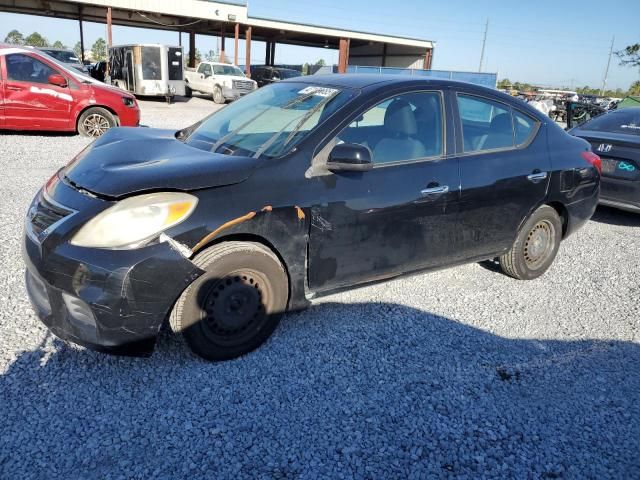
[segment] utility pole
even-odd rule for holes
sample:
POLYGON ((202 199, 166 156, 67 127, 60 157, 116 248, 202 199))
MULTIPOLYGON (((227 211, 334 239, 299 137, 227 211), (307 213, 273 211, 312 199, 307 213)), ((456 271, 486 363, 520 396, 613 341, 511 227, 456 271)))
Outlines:
POLYGON ((488 27, 489 23, 489 19, 487 19, 485 27, 484 37, 482 47, 480 61, 478 73, 482 71, 482 66, 484 58, 485 49, 487 36, 488 27))
POLYGON ((613 53, 613 49, 615 40, 615 36, 613 36, 611 44, 610 51, 606 68, 603 80, 602 87, 600 94, 600 96, 604 96, 604 90, 605 90, 608 77, 608 73, 610 65, 611 59, 613 53))

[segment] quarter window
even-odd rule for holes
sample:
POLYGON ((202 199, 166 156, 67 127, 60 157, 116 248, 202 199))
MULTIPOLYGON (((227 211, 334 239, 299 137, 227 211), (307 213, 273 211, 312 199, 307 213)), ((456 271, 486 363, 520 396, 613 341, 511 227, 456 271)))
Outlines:
POLYGON ((364 145, 370 149, 373 155, 372 159, 374 164, 383 164, 401 161, 407 161, 443 155, 443 118, 440 93, 434 92, 413 92, 388 99, 375 106, 357 118, 344 130, 338 136, 337 141, 364 145))
POLYGON ((517 146, 520 146, 528 142, 534 133, 535 131, 536 122, 531 118, 523 114, 514 111, 515 140, 517 146))
POLYGON ((465 152, 473 152, 514 147, 514 132, 510 109, 506 105, 486 99, 473 96, 458 95, 458 107, 461 121, 465 152))
POLYGON ((11 54, 6 56, 6 60, 7 76, 9 80, 48 84, 48 79, 50 75, 59 73, 44 63, 30 56, 21 54, 11 54))

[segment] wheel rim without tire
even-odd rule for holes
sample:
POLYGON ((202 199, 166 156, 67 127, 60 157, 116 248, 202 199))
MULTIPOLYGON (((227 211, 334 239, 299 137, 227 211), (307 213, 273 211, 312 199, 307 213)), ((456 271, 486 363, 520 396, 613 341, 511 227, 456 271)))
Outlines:
POLYGON ((108 119, 103 116, 99 114, 91 114, 86 117, 83 122, 83 127, 88 136, 97 137, 103 135, 110 127, 108 119))
POLYGON ((524 258, 528 268, 535 270, 539 268, 544 264, 551 254, 554 248, 555 240, 555 228, 553 224, 546 220, 542 220, 535 225, 528 234, 524 247, 524 258))
POLYGON ((244 343, 254 336, 267 322, 269 315, 268 311, 272 296, 269 282, 261 273, 250 270, 241 270, 230 274, 208 286, 203 301, 203 309, 202 327, 206 336, 216 343, 228 346, 232 346, 244 343))

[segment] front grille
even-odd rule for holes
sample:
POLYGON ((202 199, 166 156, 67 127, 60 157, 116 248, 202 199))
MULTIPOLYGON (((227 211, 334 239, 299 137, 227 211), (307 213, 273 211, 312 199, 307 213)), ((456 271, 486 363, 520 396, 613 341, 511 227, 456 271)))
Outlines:
POLYGON ((253 90, 253 82, 245 80, 233 80, 233 88, 244 92, 249 92, 253 90))
POLYGON ((28 214, 28 219, 32 232, 36 237, 39 240, 48 234, 47 229, 74 212, 59 205, 55 205, 46 199, 44 195, 39 195, 30 208, 28 214))

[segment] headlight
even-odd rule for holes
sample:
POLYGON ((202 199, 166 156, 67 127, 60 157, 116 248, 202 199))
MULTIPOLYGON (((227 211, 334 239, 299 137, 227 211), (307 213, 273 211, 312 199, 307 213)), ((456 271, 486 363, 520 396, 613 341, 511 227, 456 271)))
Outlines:
POLYGON ((134 99, 130 97, 122 97, 122 100, 125 106, 130 107, 136 106, 135 105, 135 99, 134 99))
POLYGON ((195 208, 198 202, 197 198, 189 194, 174 192, 165 192, 140 195, 122 200, 115 205, 102 212, 88 222, 75 234, 70 243, 77 246, 98 248, 117 249, 133 249, 141 246, 158 235, 165 230, 177 225, 188 218, 195 208))

